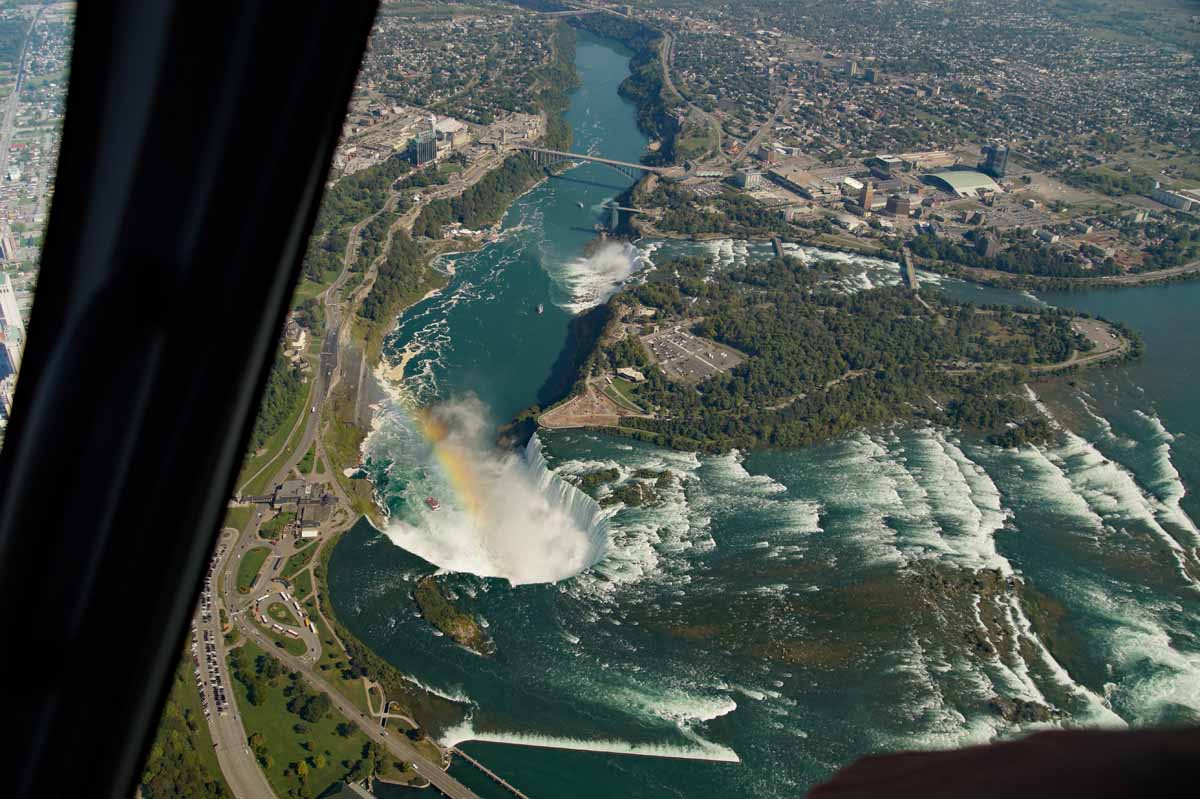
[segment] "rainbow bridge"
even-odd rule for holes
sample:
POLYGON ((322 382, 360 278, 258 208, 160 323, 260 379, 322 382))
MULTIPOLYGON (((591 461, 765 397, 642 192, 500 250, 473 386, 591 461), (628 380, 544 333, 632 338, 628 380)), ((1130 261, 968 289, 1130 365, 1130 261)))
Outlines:
POLYGON ((664 175, 677 170, 671 170, 661 167, 657 167, 587 155, 528 146, 518 146, 517 149, 527 154, 537 164, 543 166, 550 166, 567 161, 583 161, 597 163, 612 167, 633 180, 639 179, 643 173, 649 173, 664 175))

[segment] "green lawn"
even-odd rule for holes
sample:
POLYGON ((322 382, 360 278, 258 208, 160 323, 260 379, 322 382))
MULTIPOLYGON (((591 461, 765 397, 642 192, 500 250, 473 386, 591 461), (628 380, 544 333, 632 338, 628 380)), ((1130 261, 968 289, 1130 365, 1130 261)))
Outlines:
MULTIPOLYGON (((291 434, 303 412, 309 407, 309 397, 312 381, 306 381, 303 400, 298 402, 277 430, 268 440, 260 454, 249 459, 245 464, 238 479, 241 495, 261 495, 294 447, 291 434)), ((297 440, 303 433, 303 424, 295 431, 297 440)))
POLYGON ((365 712, 369 711, 366 700, 366 693, 360 678, 354 677, 346 677, 344 673, 348 667, 347 656, 332 635, 317 611, 315 597, 311 597, 303 604, 311 620, 317 628, 321 647, 321 656, 317 664, 317 668, 327 683, 365 712))
POLYGON ((269 540, 276 540, 282 535, 284 528, 294 520, 296 514, 292 512, 281 512, 260 526, 259 533, 261 538, 269 540))
POLYGON ((267 615, 278 623, 295 627, 299 627, 300 623, 293 612, 287 606, 280 602, 273 602, 267 609, 267 615))
MULTIPOLYGON (((335 782, 343 778, 362 758, 368 739, 355 725, 345 738, 336 729, 348 721, 333 709, 314 721, 307 721, 288 709, 289 697, 283 692, 293 685, 284 668, 280 673, 272 679, 264 675, 257 678, 259 704, 250 703, 246 684, 238 677, 232 680, 242 718, 268 780, 279 797, 295 796, 304 785, 307 796, 320 796, 335 782), (305 777, 298 774, 300 764, 304 764, 305 777)), ((239 670, 252 670, 263 651, 248 642, 240 648, 239 670)), ((316 693, 307 683, 301 682, 303 694, 316 693)))
POLYGON ((236 507, 228 509, 222 526, 236 529, 240 532, 244 529, 255 511, 253 507, 236 507))
POLYGON ((305 570, 290 580, 292 584, 293 594, 297 600, 302 600, 312 593, 313 586, 311 570, 305 570))
POLYGON ((635 387, 634 384, 621 378, 614 378, 611 385, 606 388, 606 393, 617 402, 627 408, 639 413, 643 412, 642 408, 632 397, 632 393, 635 387))
POLYGON ((317 547, 313 544, 309 544, 308 546, 289 557, 280 575, 286 579, 290 579, 309 564, 317 547))
POLYGON ((267 547, 254 547, 246 552, 238 565, 236 580, 237 590, 244 594, 248 592, 270 551, 267 547))
POLYGON ((298 471, 303 475, 311 474, 315 456, 315 442, 304 455, 297 465, 298 471))

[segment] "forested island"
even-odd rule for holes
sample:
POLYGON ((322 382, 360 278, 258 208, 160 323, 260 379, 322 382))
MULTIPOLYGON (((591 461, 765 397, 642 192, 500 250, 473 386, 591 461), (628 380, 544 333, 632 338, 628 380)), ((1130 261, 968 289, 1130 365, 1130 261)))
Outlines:
POLYGON ((413 597, 422 615, 430 624, 462 646, 480 655, 491 655, 495 653, 495 645, 478 621, 468 613, 459 609, 446 595, 435 575, 427 575, 417 582, 413 592, 413 597))
MULTIPOLYGON (((1055 309, 1017 311, 1007 306, 981 307, 955 302, 926 290, 919 296, 900 286, 848 292, 834 280, 845 267, 830 260, 807 265, 791 257, 774 257, 721 273, 701 258, 677 258, 654 269, 647 281, 618 293, 609 302, 609 323, 579 372, 571 399, 540 418, 560 420, 575 402, 592 402, 576 423, 547 426, 597 426, 597 403, 609 403, 614 419, 605 428, 677 449, 716 451, 741 448, 806 446, 853 430, 917 420, 974 431, 1000 445, 1011 446, 1047 438, 1052 428, 1020 387, 1033 376, 1063 371, 1101 358, 1075 315, 1055 309)), ((1112 357, 1137 352, 1129 333, 1102 322, 1092 322, 1117 344, 1111 346, 1112 357)))

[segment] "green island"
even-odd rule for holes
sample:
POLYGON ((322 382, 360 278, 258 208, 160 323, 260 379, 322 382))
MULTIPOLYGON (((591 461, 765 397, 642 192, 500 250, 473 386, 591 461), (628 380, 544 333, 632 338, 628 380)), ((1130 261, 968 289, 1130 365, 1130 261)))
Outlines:
MULTIPOLYGON (((653 271, 646 282, 620 292, 608 301, 608 324, 578 374, 572 396, 539 417, 545 427, 596 426, 595 406, 609 401, 606 429, 677 449, 723 450, 804 446, 859 429, 901 422, 926 422, 975 431, 1006 447, 1046 439, 1050 425, 1019 387, 1034 376, 1064 372, 1089 363, 1137 354, 1139 344, 1134 334, 1115 325, 1053 309, 1018 312, 1007 306, 981 307, 957 302, 927 291, 918 296, 903 287, 887 287, 847 293, 834 281, 843 268, 835 261, 819 261, 809 266, 785 255, 721 273, 701 258, 677 258, 653 271), (648 412, 636 415, 606 397, 601 388, 621 373, 639 378, 625 386, 632 400, 648 412)), ((653 500, 647 489, 625 486, 619 500, 631 504, 653 500)), ((580 479, 585 491, 616 478, 596 471, 580 479)))
POLYGON ((620 484, 616 484, 620 478, 620 471, 614 467, 589 472, 569 480, 597 500, 601 507, 623 504, 629 507, 638 507, 655 503, 658 499, 658 491, 669 487, 675 478, 669 470, 658 470, 647 468, 636 469, 628 480, 620 484), (602 487, 608 487, 606 493, 602 493, 602 487))
POLYGON ((427 575, 417 582, 413 591, 413 597, 423 617, 433 626, 459 644, 480 655, 490 655, 495 653, 495 645, 475 618, 455 606, 447 596, 434 575, 427 575))

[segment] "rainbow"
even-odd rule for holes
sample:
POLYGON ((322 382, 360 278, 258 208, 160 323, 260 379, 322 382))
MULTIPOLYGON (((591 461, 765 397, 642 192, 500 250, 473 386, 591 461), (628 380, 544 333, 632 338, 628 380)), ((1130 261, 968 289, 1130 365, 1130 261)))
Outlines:
POLYGON ((477 524, 486 520, 486 505, 480 480, 468 450, 450 440, 448 425, 429 409, 417 409, 413 415, 417 430, 430 445, 433 453, 448 480, 460 507, 468 513, 477 524))

